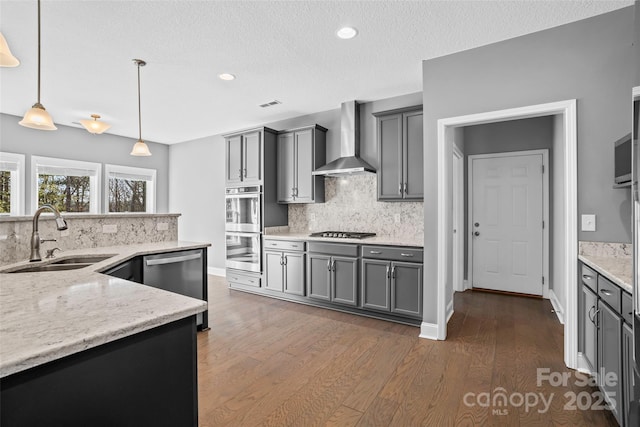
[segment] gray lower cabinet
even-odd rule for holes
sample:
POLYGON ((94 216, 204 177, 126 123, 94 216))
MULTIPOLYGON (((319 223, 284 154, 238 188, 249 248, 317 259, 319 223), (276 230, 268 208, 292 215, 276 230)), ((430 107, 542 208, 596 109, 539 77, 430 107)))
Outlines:
POLYGON ((581 325, 583 326, 582 339, 582 348, 583 356, 589 364, 589 368, 591 372, 595 372, 597 365, 597 328, 596 324, 597 296, 589 287, 583 284, 582 287, 582 300, 583 302, 581 312, 581 325))
POLYGON ((423 169, 423 122, 422 106, 384 112, 374 114, 377 120, 377 140, 379 168, 377 172, 378 184, 378 200, 392 201, 411 200, 423 200, 424 196, 423 169))
POLYGON ((311 175, 315 169, 325 164, 326 154, 326 129, 318 125, 279 132, 278 136, 277 153, 278 174, 277 179, 277 199, 279 203, 319 203, 324 202, 324 177, 311 175))
POLYGON ((311 298, 352 306, 358 306, 358 291, 357 293, 359 259, 357 257, 358 246, 354 245, 319 243, 310 242, 307 260, 307 295, 311 298), (356 256, 347 256, 351 254, 356 256))
POLYGON ((305 295, 305 255, 302 251, 304 247, 303 243, 298 243, 285 241, 265 240, 265 246, 264 259, 265 271, 264 275, 265 281, 264 287, 270 290, 303 296, 305 295), (301 251, 294 251, 272 250, 266 248, 279 248, 298 249, 298 245, 301 251))
POLYGON ((622 390, 621 350, 622 346, 622 320, 618 313, 601 300, 598 303, 598 313, 599 317, 598 326, 598 384, 601 390, 605 395, 606 399, 610 405, 612 411, 618 422, 622 425, 622 421, 621 417, 623 413, 622 390))
MULTIPOLYGON (((631 325, 624 323, 622 330, 622 361, 623 379, 629 379, 633 378, 634 360, 633 331, 631 325)), ((624 426, 630 426, 629 417, 629 408, 634 399, 633 390, 633 383, 630 379, 622 382, 622 406, 623 410, 624 426)))
POLYGON ((391 261, 386 261, 367 259, 362 259, 362 308, 389 312, 405 316, 422 318, 422 264, 391 261))

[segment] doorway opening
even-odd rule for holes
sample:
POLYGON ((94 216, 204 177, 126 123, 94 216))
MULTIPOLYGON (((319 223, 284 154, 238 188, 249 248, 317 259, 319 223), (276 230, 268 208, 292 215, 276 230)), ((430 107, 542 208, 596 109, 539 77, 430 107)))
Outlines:
MULTIPOLYGON (((438 280, 437 325, 422 323, 421 337, 446 339, 447 320, 452 316, 454 289, 469 287, 468 283, 461 285, 459 278, 454 284, 454 275, 459 274, 460 264, 460 243, 453 237, 460 230, 454 227, 454 217, 460 217, 460 208, 454 216, 453 208, 454 202, 453 194, 454 190, 453 169, 456 161, 454 155, 455 137, 462 127, 484 124, 548 116, 554 121, 553 154, 554 183, 550 200, 553 205, 553 213, 549 220, 554 226, 553 237, 549 240, 550 256, 555 262, 549 269, 549 286, 554 292, 549 297, 557 313, 559 320, 564 323, 564 353, 566 366, 575 369, 577 364, 577 239, 577 139, 576 100, 563 101, 449 118, 438 120, 438 234, 437 273, 438 280)), ((464 234, 468 236, 470 230, 464 230, 464 234)))

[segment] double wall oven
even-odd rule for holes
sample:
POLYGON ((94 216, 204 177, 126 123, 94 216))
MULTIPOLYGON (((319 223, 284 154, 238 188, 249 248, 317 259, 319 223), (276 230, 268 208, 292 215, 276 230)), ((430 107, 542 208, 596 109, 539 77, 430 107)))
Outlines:
POLYGON ((227 188, 225 196, 226 214, 225 230, 226 238, 226 267, 245 271, 261 273, 261 242, 262 220, 262 195, 260 186, 248 186, 227 188))

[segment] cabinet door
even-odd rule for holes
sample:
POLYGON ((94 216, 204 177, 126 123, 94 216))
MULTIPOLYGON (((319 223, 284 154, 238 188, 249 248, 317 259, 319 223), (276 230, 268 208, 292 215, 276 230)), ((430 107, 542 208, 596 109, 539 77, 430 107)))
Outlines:
POLYGON ((278 135, 277 150, 277 196, 278 202, 290 202, 294 200, 293 197, 295 187, 294 174, 294 137, 293 133, 287 133, 278 135))
POLYGON ((402 128, 402 114, 396 114, 394 115, 379 117, 377 126, 378 140, 379 168, 377 172, 378 184, 378 200, 402 199, 402 128))
POLYGON ((295 149, 296 181, 296 194, 295 201, 303 203, 312 202, 314 199, 314 187, 313 182, 314 178, 312 174, 313 168, 313 129, 308 129, 295 133, 295 149))
POLYGON ((357 285, 358 261, 356 258, 336 257, 332 257, 332 301, 339 303, 353 306, 357 306, 358 301, 357 294, 357 285))
POLYGON ((262 177, 261 172, 261 132, 257 131, 249 133, 243 135, 243 181, 250 183, 256 183, 260 182, 262 177))
POLYGON ((622 385, 623 389, 622 393, 622 412, 624 415, 624 426, 630 426, 629 415, 629 410, 634 397, 633 391, 634 363, 633 331, 631 327, 625 323, 622 330, 622 357, 623 367, 622 385))
POLYGON ((284 279, 283 275, 282 254, 281 252, 277 252, 265 251, 265 288, 282 292, 284 279))
POLYGON ((599 300, 599 314, 598 343, 599 352, 598 359, 598 380, 600 389, 605 393, 612 412, 619 423, 621 423, 622 407, 622 391, 621 382, 622 376, 621 363, 622 359, 621 355, 622 341, 622 320, 620 316, 607 305, 599 300))
POLYGON ((385 261, 362 259, 362 280, 361 284, 362 294, 362 307, 382 311, 390 311, 391 306, 390 299, 390 263, 385 261))
POLYGON ((422 317, 422 265, 413 263, 392 262, 391 267, 391 312, 404 315, 420 318, 422 317))
POLYGON ((424 198, 424 191, 423 170, 424 166, 423 149, 423 118, 422 111, 417 111, 403 114, 403 179, 403 190, 405 199, 409 199, 420 200, 424 198))
POLYGON ((284 292, 287 293, 304 296, 305 292, 304 269, 304 253, 284 253, 285 273, 284 288, 284 292))
POLYGON ((583 334, 582 338, 583 344, 583 355, 590 365, 589 368, 591 372, 595 372, 597 367, 597 332, 596 323, 597 297, 595 293, 585 285, 582 285, 583 299, 582 315, 580 320, 582 324, 583 334))
POLYGON ((307 294, 310 298, 314 298, 323 300, 330 301, 330 265, 331 257, 326 255, 312 254, 308 254, 307 259, 307 294))
POLYGON ((227 184, 241 183, 243 170, 242 162, 242 137, 239 135, 228 138, 225 140, 226 156, 226 180, 227 184))

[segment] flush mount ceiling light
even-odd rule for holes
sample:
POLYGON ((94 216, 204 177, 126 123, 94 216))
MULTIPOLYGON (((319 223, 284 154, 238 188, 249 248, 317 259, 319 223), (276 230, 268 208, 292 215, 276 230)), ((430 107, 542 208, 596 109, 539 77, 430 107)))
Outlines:
POLYGON ((80 120, 80 124, 89 132, 93 134, 101 134, 112 126, 102 121, 97 120, 102 116, 96 114, 92 114, 91 116, 93 120, 88 119, 80 120))
POLYGON ((40 102, 40 92, 41 84, 40 67, 41 69, 40 61, 41 51, 40 18, 40 0, 38 0, 38 63, 37 98, 37 102, 26 113, 23 119, 18 123, 21 125, 30 128, 42 130, 56 130, 57 128, 54 124, 52 118, 40 102))
POLYGON ((152 155, 146 143, 142 140, 141 133, 141 111, 140 88, 140 67, 145 66, 146 62, 140 59, 133 59, 133 61, 137 67, 138 89, 138 105, 139 127, 139 140, 135 143, 130 155, 137 156, 150 156, 152 155))
POLYGON ((19 61, 11 52, 7 42, 4 36, 0 32, 0 67, 17 67, 20 63, 19 61))
POLYGON ((236 78, 235 75, 227 73, 223 73, 218 76, 221 80, 230 81, 235 79, 236 78))
POLYGON ((341 39, 346 39, 344 40, 355 38, 358 33, 357 29, 352 27, 344 27, 337 30, 336 35, 341 39))

